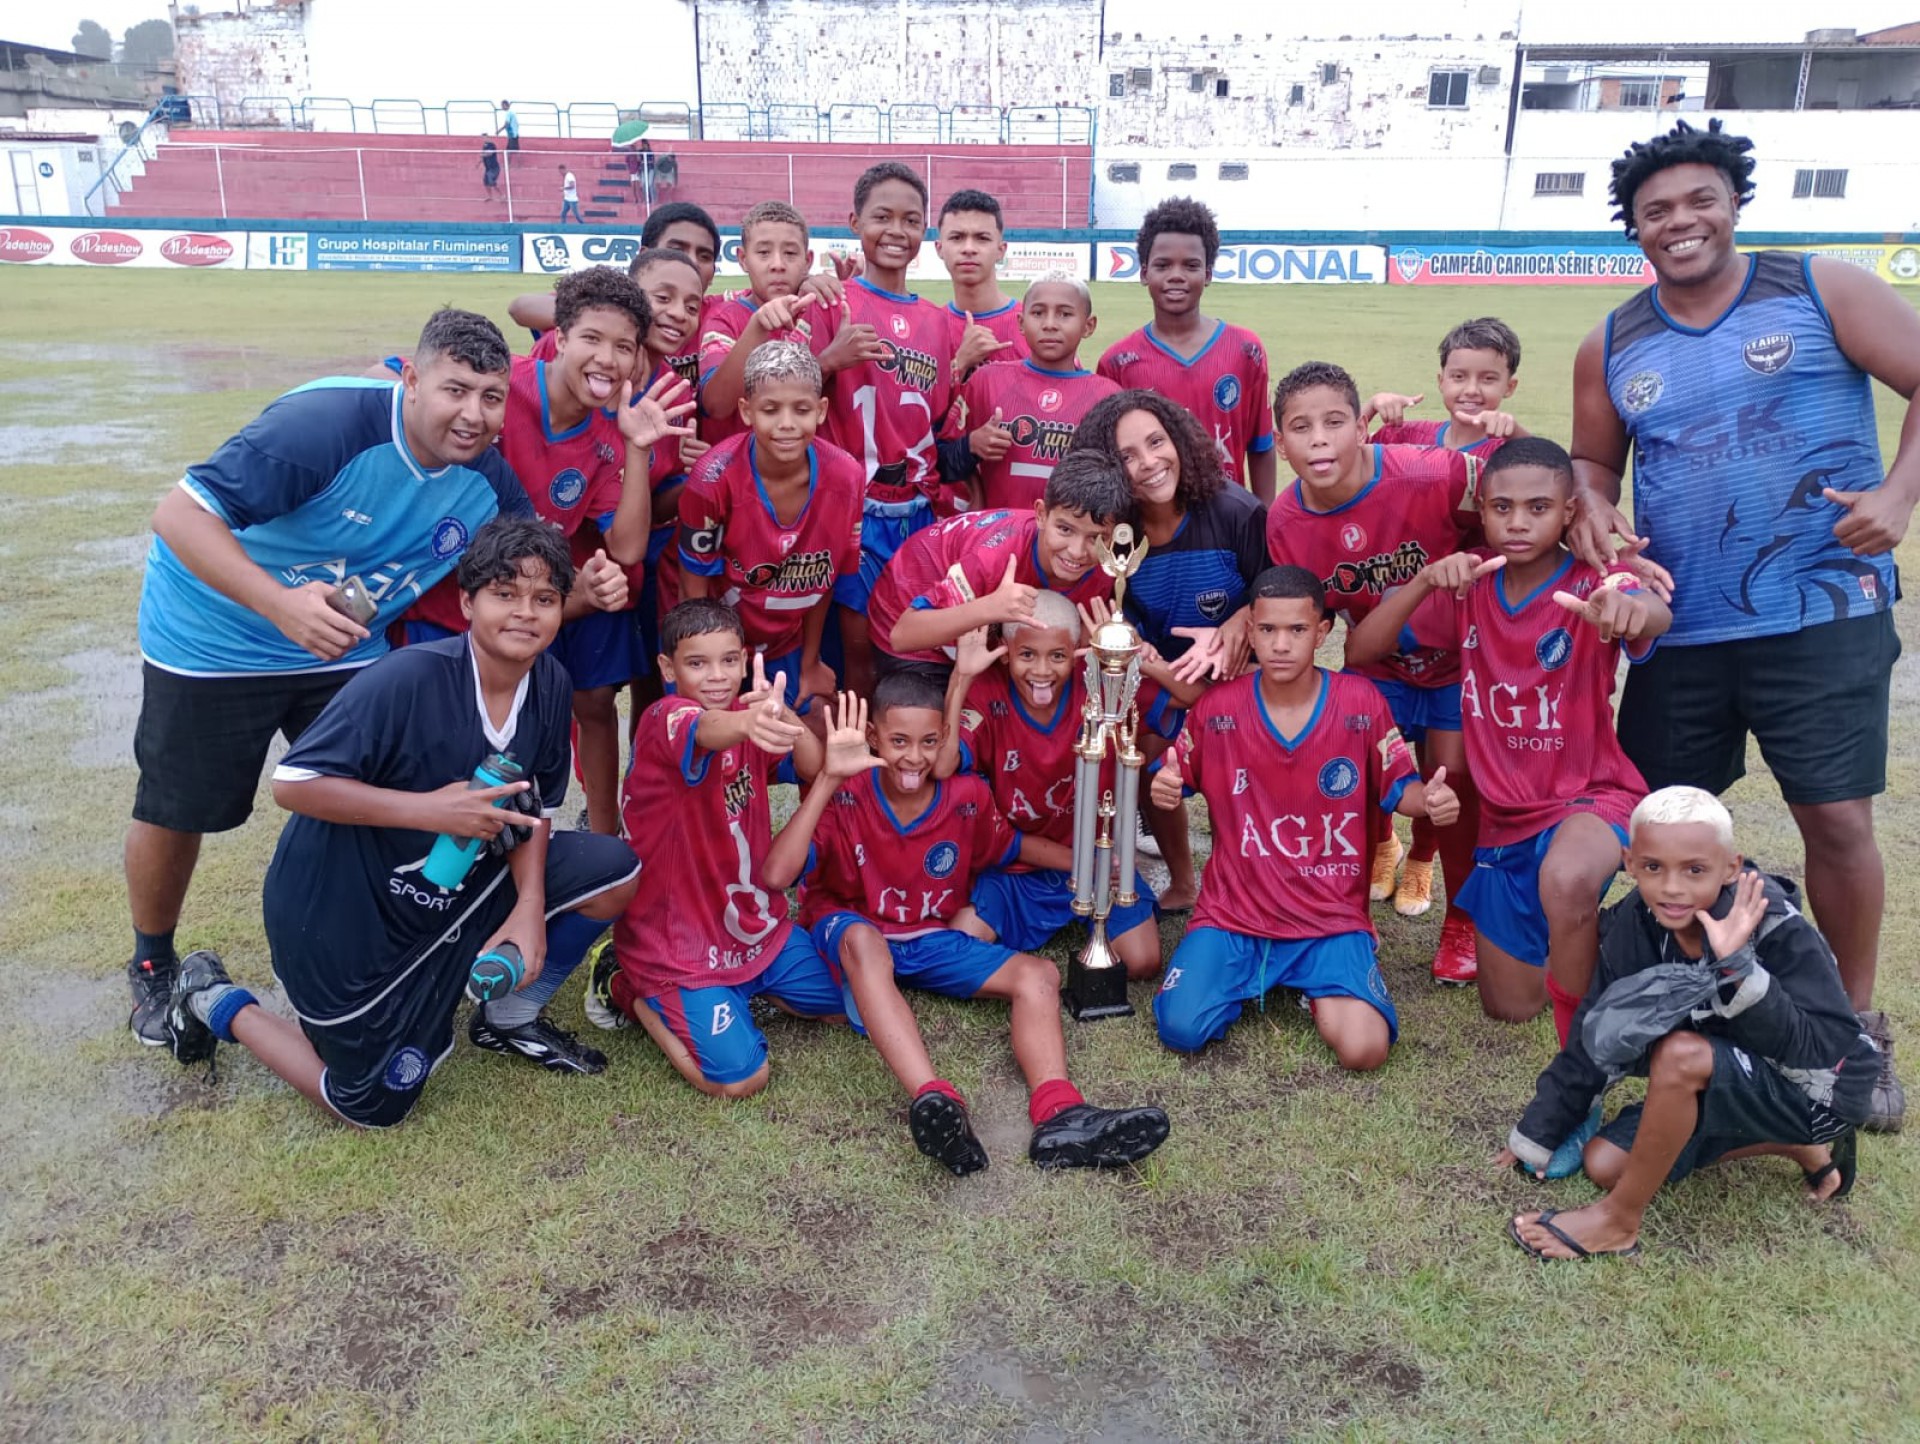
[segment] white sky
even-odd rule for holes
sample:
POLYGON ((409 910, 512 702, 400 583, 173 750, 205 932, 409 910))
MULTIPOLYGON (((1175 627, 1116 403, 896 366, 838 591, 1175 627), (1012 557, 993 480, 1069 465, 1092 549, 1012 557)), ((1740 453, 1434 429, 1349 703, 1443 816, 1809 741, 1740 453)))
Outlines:
MULTIPOLYGON (((1793 42, 1814 26, 1848 26, 1864 32, 1920 19, 1920 0, 1832 0, 1820 5, 1801 0, 1695 0, 1681 7, 1669 0, 1367 0, 1364 22, 1347 17, 1327 25, 1329 35, 1481 34, 1506 28, 1514 14, 1522 12, 1522 32, 1533 41, 1644 43, 1698 41, 1793 42)), ((96 19, 118 38, 134 23, 166 14, 165 0, 57 0, 54 5, 7 6, 13 13, 0 22, 0 38, 66 49, 81 17, 96 19)), ((1300 15, 1276 23, 1273 0, 1210 0, 1203 12, 1206 32, 1214 35, 1284 33, 1305 30, 1311 22, 1300 15)), ((1163 34, 1172 10, 1163 0, 1107 0, 1107 29, 1124 33, 1163 34)), ((410 11, 442 10, 453 24, 470 24, 475 12, 470 0, 409 0, 410 11)), ((556 48, 574 44, 571 26, 550 25, 523 35, 518 43, 536 42, 543 33, 556 48)), ((497 82, 476 80, 483 92, 502 88, 509 78, 502 73, 497 82)), ((222 0, 202 0, 203 10, 223 9, 222 0)), ((502 54, 503 72, 513 66, 502 54)))

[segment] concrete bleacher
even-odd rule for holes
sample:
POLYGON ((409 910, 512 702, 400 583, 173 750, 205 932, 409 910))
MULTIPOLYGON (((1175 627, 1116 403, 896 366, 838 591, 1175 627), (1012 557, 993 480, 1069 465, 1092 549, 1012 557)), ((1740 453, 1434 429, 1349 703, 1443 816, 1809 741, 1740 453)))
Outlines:
MULTIPOLYGON (((596 142, 526 138, 517 153, 500 149, 502 201, 488 201, 483 192, 480 138, 296 132, 196 131, 161 145, 156 156, 111 209, 119 215, 394 221, 558 221, 562 164, 576 172, 586 223, 605 228, 637 228, 645 214, 630 185, 625 157, 596 142)), ((678 165, 677 185, 657 191, 656 200, 696 199, 724 225, 736 225, 747 207, 765 199, 788 199, 820 226, 844 225, 855 177, 876 160, 895 159, 911 165, 927 179, 935 208, 952 191, 975 186, 999 197, 1010 227, 1048 228, 1088 225, 1093 158, 1088 146, 995 145, 885 146, 870 144, 673 141, 659 144, 656 162, 671 153, 678 165)))

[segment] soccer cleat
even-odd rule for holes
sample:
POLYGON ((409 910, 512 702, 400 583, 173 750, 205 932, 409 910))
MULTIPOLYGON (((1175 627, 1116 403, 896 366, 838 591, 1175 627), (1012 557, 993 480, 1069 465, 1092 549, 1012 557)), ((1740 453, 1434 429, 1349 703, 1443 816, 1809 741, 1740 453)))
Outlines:
POLYGON ((588 955, 583 1000, 583 1010, 588 1021, 601 1030, 619 1030, 632 1026, 632 1021, 618 1005, 612 996, 612 981, 618 973, 618 962, 610 935, 598 941, 588 955))
POLYGON ((1029 1146, 1029 1159, 1039 1168, 1114 1168, 1136 1163, 1153 1152, 1168 1137, 1170 1126, 1166 1113, 1158 1108, 1104 1109, 1082 1103, 1065 1109, 1034 1129, 1029 1146))
POLYGON ((195 950, 180 962, 170 993, 164 1019, 168 1032, 168 1045, 175 1059, 184 1065, 211 1060, 218 1041, 210 1028, 194 1011, 190 1004, 191 996, 210 988, 231 986, 231 981, 219 956, 210 950, 195 950))
POLYGON ((1435 981, 1447 985, 1472 985, 1477 979, 1477 960, 1473 922, 1463 916, 1450 913, 1443 923, 1439 941, 1431 964, 1431 974, 1435 981))
POLYGON ((1391 835, 1377 846, 1373 858, 1369 897, 1370 901, 1382 901, 1394 895, 1396 874, 1399 868, 1404 849, 1397 836, 1391 835))
POLYGON ((558 1027, 541 1014, 522 1026, 504 1027, 487 1022, 484 1006, 474 1009, 468 1029, 470 1041, 478 1048, 527 1059, 550 1071, 589 1074, 599 1074, 608 1066, 605 1055, 581 1042, 572 1034, 558 1027))
POLYGON ((914 1098, 909 1110, 909 1126, 914 1143, 920 1152, 940 1163, 956 1176, 964 1176, 988 1168, 988 1156, 973 1131, 965 1104, 944 1093, 929 1090, 914 1098))
POLYGON ((1410 859, 1404 865, 1393 900, 1394 911, 1402 916, 1415 917, 1425 914, 1432 907, 1434 862, 1430 859, 1425 861, 1410 859))
POLYGON ((132 999, 129 1027, 138 1042, 147 1047, 166 1047, 171 1045, 167 1014, 173 986, 179 965, 174 958, 159 959, 131 959, 126 968, 132 999))
POLYGON ((1890 1024, 1883 1011, 1873 1010, 1858 1014, 1861 1027, 1879 1050, 1879 1066, 1872 1095, 1869 1115, 1862 1127, 1869 1132, 1890 1133, 1900 1131, 1904 1120, 1905 1100, 1904 1088, 1895 1071, 1890 1024))

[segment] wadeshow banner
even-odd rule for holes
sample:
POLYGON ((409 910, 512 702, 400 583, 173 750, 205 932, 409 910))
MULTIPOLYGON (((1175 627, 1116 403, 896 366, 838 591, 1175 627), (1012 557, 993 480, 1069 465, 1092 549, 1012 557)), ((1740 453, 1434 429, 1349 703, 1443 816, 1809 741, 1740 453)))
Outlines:
POLYGON ((99 267, 208 268, 239 269, 245 265, 244 234, 139 229, 124 231, 105 227, 86 229, 9 224, 0 227, 0 264, 33 265, 79 265, 99 267))

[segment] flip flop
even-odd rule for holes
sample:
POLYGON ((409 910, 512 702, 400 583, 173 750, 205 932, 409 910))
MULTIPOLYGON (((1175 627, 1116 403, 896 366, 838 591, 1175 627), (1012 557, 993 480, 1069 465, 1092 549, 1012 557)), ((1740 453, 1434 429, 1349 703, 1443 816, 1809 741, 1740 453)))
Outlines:
POLYGON ((1510 1216, 1506 1231, 1511 1241, 1531 1257, 1542 1262, 1583 1261, 1599 1257, 1637 1257, 1641 1251, 1638 1241, 1624 1249, 1606 1250, 1589 1250, 1551 1221, 1562 1211, 1555 1209, 1546 1209, 1541 1212, 1536 1221, 1559 1241, 1574 1252, 1575 1257, 1570 1260, 1563 1260, 1547 1254, 1527 1241, 1521 1234, 1516 1220, 1510 1216))
POLYGON ((1828 1176, 1838 1173, 1840 1184, 1833 1193, 1825 1198, 1814 1198, 1814 1202, 1827 1203, 1846 1197, 1850 1192, 1857 1176, 1857 1129, 1849 1127, 1832 1142, 1831 1149, 1831 1161, 1820 1169, 1809 1171, 1803 1170, 1803 1178, 1810 1193, 1815 1192, 1828 1176))

